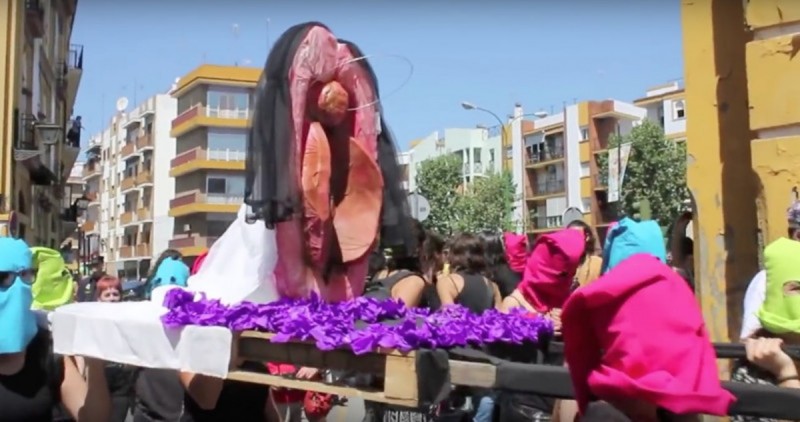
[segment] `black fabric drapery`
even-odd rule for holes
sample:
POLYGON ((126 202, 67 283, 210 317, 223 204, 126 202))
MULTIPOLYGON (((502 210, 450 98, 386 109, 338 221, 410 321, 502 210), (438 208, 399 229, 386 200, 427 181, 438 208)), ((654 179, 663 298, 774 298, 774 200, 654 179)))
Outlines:
POLYGON ((293 26, 283 33, 274 45, 269 54, 262 75, 255 92, 255 107, 247 142, 245 186, 245 203, 252 208, 252 215, 247 216, 249 221, 263 220, 266 226, 271 229, 279 222, 288 221, 301 210, 301 198, 296 177, 296 163, 289 74, 297 49, 308 33, 315 26, 325 27, 322 23, 308 22, 293 26))

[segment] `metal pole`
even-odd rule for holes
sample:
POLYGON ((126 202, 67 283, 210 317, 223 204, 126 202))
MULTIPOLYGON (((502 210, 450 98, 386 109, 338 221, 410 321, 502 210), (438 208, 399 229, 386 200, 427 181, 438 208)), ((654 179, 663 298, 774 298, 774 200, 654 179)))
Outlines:
POLYGON ((621 188, 622 184, 621 175, 622 164, 621 159, 621 143, 618 143, 617 150, 617 158, 618 162, 617 169, 617 182, 618 196, 617 201, 618 207, 624 214, 624 206, 620 206, 622 199, 622 195, 621 188))

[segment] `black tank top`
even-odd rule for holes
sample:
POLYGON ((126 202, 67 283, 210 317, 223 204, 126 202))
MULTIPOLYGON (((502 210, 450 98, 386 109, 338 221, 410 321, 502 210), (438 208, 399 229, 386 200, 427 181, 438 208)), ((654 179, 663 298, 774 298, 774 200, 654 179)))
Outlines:
POLYGON ((463 306, 467 308, 472 312, 476 314, 480 314, 489 309, 494 308, 494 292, 490 284, 482 275, 457 272, 456 274, 463 278, 464 283, 462 289, 455 298, 455 303, 463 306))
POLYGON ((60 401, 57 389, 60 385, 63 378, 63 370, 58 374, 54 374, 54 368, 49 331, 41 329, 27 347, 25 361, 23 367, 18 373, 11 375, 0 375, 0 422, 50 422, 54 420, 55 407, 60 401))

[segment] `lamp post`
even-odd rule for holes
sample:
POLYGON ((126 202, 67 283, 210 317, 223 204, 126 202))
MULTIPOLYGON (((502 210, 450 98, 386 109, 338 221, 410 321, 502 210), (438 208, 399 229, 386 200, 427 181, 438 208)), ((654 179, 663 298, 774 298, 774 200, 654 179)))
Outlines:
MULTIPOLYGON (((546 117, 548 113, 541 111, 523 114, 511 118, 508 123, 504 123, 499 115, 488 109, 478 106, 473 103, 465 101, 461 101, 461 107, 466 110, 476 110, 481 111, 490 115, 498 122, 500 128, 501 144, 506 145, 508 138, 506 128, 506 124, 511 124, 517 120, 526 117, 531 117, 542 118, 546 117)), ((524 196, 525 192, 524 188, 525 168, 525 159, 523 155, 520 166, 521 174, 523 178, 521 191, 523 196, 522 201, 523 205, 521 215, 522 232, 527 234, 527 227, 528 219, 524 214, 524 210, 526 209, 524 196)), ((523 144, 521 145, 520 152, 524 151, 524 140, 520 140, 523 144)))

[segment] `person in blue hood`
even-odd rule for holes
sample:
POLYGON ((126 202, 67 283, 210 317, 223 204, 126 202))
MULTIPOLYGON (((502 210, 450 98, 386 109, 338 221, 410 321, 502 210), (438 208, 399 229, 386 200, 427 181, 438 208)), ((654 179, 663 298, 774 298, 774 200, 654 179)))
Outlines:
POLYGON ((79 373, 74 357, 57 357, 52 351, 52 342, 49 330, 38 325, 35 312, 30 309, 33 302, 31 286, 35 277, 32 267, 32 253, 24 241, 7 237, 0 237, 0 410, 0 422, 10 421, 54 421, 61 410, 76 420, 88 420, 107 421, 109 414, 109 398, 103 368, 103 362, 86 358, 86 378, 79 373))
POLYGON ((636 254, 647 253, 666 263, 666 248, 663 234, 660 227, 656 221, 651 220, 638 222, 626 216, 609 230, 606 237, 603 253, 603 266, 601 272, 604 274, 626 259, 636 254))
MULTIPOLYGON (((184 388, 176 371, 148 368, 141 368, 138 374, 135 387, 136 397, 133 407, 133 422, 178 421, 183 410, 184 388)), ((148 299, 153 289, 161 286, 170 285, 187 286, 190 270, 183 262, 181 254, 174 250, 165 250, 159 258, 145 286, 145 294, 148 299)))

